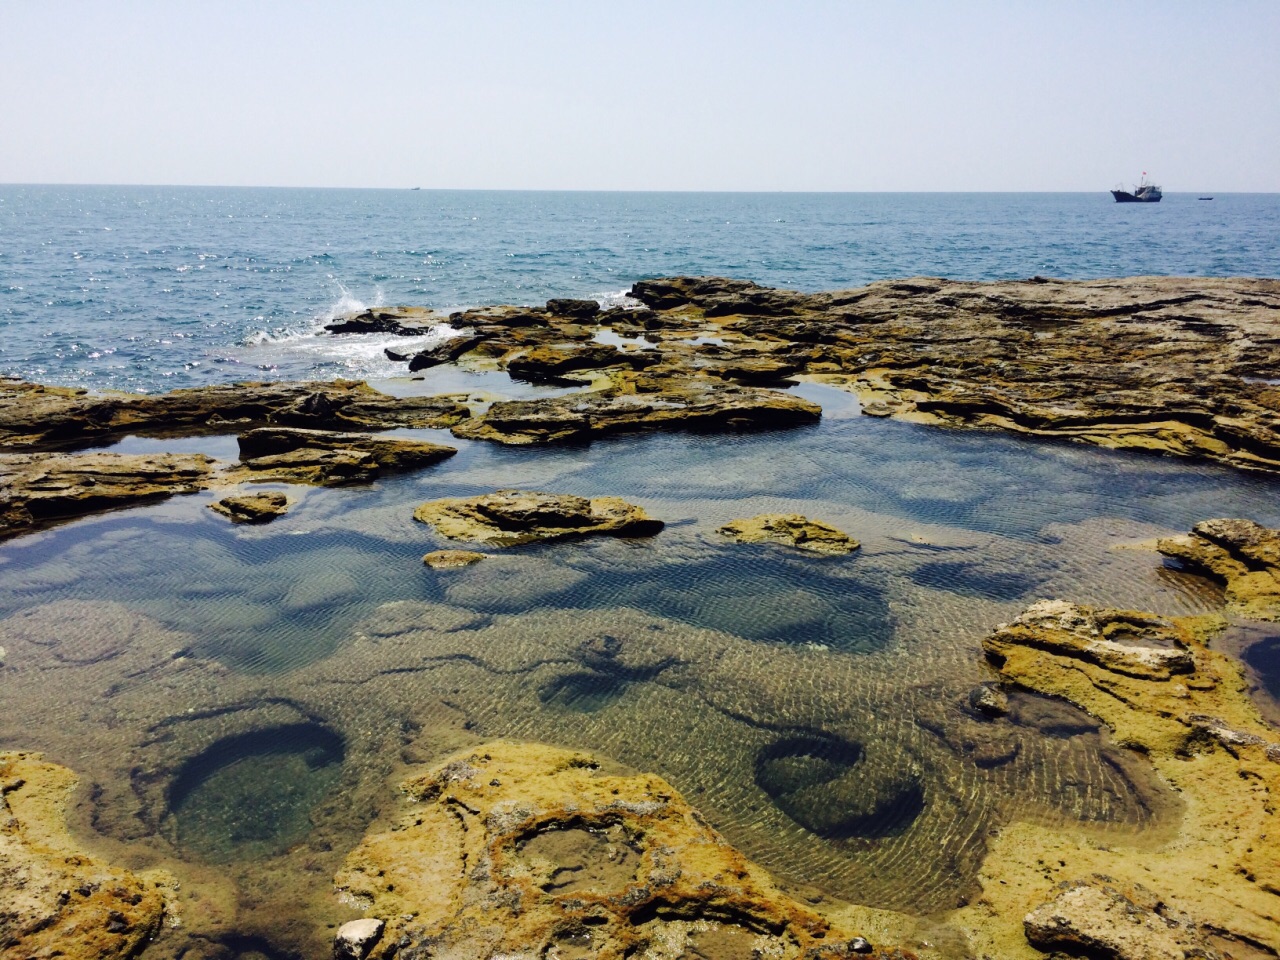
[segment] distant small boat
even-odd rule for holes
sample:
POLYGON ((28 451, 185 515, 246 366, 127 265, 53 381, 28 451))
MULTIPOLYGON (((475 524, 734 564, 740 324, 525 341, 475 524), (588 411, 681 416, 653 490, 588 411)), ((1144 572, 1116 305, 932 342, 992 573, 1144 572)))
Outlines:
POLYGON ((1199 197, 1198 200, 1212 200, 1215 198, 1213 197, 1199 197))
POLYGON ((1145 171, 1141 182, 1130 191, 1124 190, 1122 185, 1110 191, 1117 203, 1145 202, 1159 202, 1162 198, 1162 192, 1159 186, 1147 183, 1145 171))
POLYGON ((416 186, 410 189, 414 191, 421 190, 421 188, 416 186))

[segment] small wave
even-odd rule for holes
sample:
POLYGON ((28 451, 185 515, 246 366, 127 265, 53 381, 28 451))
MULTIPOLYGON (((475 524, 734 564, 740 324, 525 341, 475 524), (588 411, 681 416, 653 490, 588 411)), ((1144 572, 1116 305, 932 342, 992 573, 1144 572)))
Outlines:
POLYGON ((644 306, 640 301, 630 297, 630 288, 619 291, 609 292, 594 295, 593 298, 599 301, 605 310, 617 307, 628 309, 638 309, 644 306))

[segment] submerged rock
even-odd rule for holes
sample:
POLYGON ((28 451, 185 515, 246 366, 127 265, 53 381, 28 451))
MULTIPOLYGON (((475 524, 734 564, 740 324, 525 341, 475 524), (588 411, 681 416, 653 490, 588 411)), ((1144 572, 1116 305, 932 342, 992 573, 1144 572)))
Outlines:
POLYGON ((423 560, 424 565, 436 569, 451 569, 469 566, 486 559, 486 554, 473 551, 444 549, 430 552, 424 555, 423 560))
POLYGON ((432 526, 442 535, 451 539, 471 540, 502 547, 515 546, 533 542, 569 539, 599 534, 623 537, 645 537, 655 535, 663 528, 662 521, 650 518, 641 507, 630 504, 617 497, 586 498, 570 495, 514 490, 501 490, 494 493, 471 498, 443 499, 422 504, 414 511, 414 519, 432 526))
POLYGON ((861 543, 834 527, 821 521, 811 520, 799 514, 761 514, 748 519, 733 520, 716 531, 741 543, 775 542, 816 553, 837 554, 847 554, 859 549, 861 543))
POLYGON ((372 480, 384 472, 401 471, 424 467, 448 458, 457 452, 455 448, 423 441, 382 438, 365 434, 341 433, 295 428, 270 427, 253 430, 239 436, 241 466, 230 475, 235 479, 257 482, 275 481, 331 486, 372 480))
POLYGON ((263 493, 226 497, 209 505, 210 509, 226 517, 235 523, 258 524, 265 524, 287 513, 289 500, 285 494, 276 492, 263 493))
POLYGON ((1191 570, 1225 584, 1227 601, 1234 610, 1253 619, 1280 620, 1280 530, 1269 529, 1246 519, 1214 519, 1196 523, 1189 535, 1159 539, 1156 547, 1162 554, 1178 561, 1191 570))
POLYGON ((628 393, 609 390, 527 401, 495 402, 488 411, 452 429, 456 436, 471 439, 485 439, 511 445, 588 440, 615 433, 653 428, 704 431, 724 431, 783 428, 819 422, 821 406, 801 398, 772 390, 743 387, 708 379, 699 381, 685 380, 659 384, 653 391, 628 393))
POLYGON ((0 540, 67 520, 107 510, 161 500, 175 494, 195 492, 205 487, 213 471, 214 460, 201 454, 134 455, 98 453, 72 455, 43 453, 35 454, 0 454, 0 540))
POLYGON ((754 956, 802 957, 812 960, 853 956, 908 957, 903 951, 879 949, 783 894, 766 874, 727 844, 666 782, 653 775, 622 775, 591 755, 542 745, 499 741, 459 753, 402 784, 413 804, 392 830, 367 836, 334 879, 341 897, 387 925, 369 956, 379 960, 420 952, 460 957, 625 956, 743 958, 754 956))
POLYGON ((0 955, 17 958, 56 957, 126 960, 141 951, 159 932, 166 908, 161 886, 168 879, 160 875, 144 877, 102 862, 83 851, 66 831, 65 808, 77 781, 71 770, 46 762, 38 754, 0 751, 0 955))

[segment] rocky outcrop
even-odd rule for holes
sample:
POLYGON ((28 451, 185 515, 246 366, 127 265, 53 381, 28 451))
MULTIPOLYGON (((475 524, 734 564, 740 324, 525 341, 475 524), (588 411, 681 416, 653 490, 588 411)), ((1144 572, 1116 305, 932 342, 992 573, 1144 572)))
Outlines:
POLYGON ((516 956, 701 958, 731 960, 754 956, 812 960, 860 956, 907 957, 901 950, 877 948, 853 931, 842 929, 779 891, 767 874, 736 852, 664 781, 653 775, 623 775, 592 755, 529 743, 495 742, 454 755, 427 772, 411 776, 402 786, 411 803, 393 829, 368 835, 334 879, 341 897, 386 925, 367 955, 377 960, 422 954, 469 958, 516 956))
POLYGON ((859 542, 840 530, 824 522, 812 520, 798 514, 761 514, 751 518, 735 520, 718 528, 717 532, 743 543, 758 543, 765 542, 778 543, 815 553, 844 555, 860 548, 859 542))
POLYGON ((1177 561, 1192 572, 1206 576, 1224 584, 1227 602, 1237 612, 1253 619, 1280 620, 1280 532, 1244 519, 1214 519, 1197 523, 1188 535, 1159 539, 1156 547, 1161 553, 1177 561))
POLYGON ((0 751, 0 956, 16 958, 55 957, 124 960, 142 951, 160 929, 165 910, 162 875, 143 877, 100 861, 77 845, 65 828, 65 807, 78 781, 70 770, 44 761, 38 754, 0 751))
MULTIPOLYGON (((641 281, 630 292, 645 308, 568 314, 528 307, 491 307, 450 315, 449 323, 469 336, 464 342, 430 348, 453 359, 484 358, 506 368, 533 352, 588 341, 595 335, 591 323, 625 335, 645 334, 652 341, 644 351, 618 350, 618 376, 625 382, 627 369, 643 362, 673 378, 764 384, 804 374, 859 394, 865 413, 961 427, 998 428, 1026 434, 1210 459, 1239 467, 1280 471, 1280 390, 1271 379, 1280 361, 1280 280, 1141 277, 1091 281, 1028 280, 973 283, 924 278, 880 282, 852 290, 807 294, 718 277, 678 277, 641 281)), ((435 353, 421 363, 441 362, 435 353)))
POLYGON ((617 389, 528 401, 495 402, 488 411, 452 429, 456 436, 471 439, 485 439, 511 445, 590 440, 612 434, 649 429, 708 431, 778 429, 819 422, 821 406, 804 399, 776 391, 693 380, 657 383, 654 389, 644 392, 624 392, 617 389))
POLYGON ((1030 912, 1023 922, 1028 941, 1040 950, 1110 960, 1166 960, 1170 958, 1196 958, 1200 960, 1221 960, 1221 955, 1194 922, 1169 910, 1161 898, 1139 884, 1121 891, 1110 877, 1097 876, 1088 880, 1064 883, 1055 899, 1030 912))
POLYGON ((471 498, 442 499, 422 504, 414 511, 414 520, 433 526, 442 536, 500 547, 516 546, 534 542, 573 539, 594 535, 626 537, 645 537, 655 535, 663 528, 662 521, 650 518, 642 508, 615 497, 586 498, 571 495, 512 490, 501 491, 471 498))
POLYGON ((1035 956, 1005 921, 1025 915, 1024 937, 1038 949, 1123 960, 1172 956, 1265 956, 1280 951, 1280 868, 1271 838, 1277 827, 1272 798, 1280 791, 1280 736, 1259 716, 1237 662, 1204 644, 1203 639, 1223 624, 1216 617, 1168 620, 1149 614, 1100 610, 1058 601, 1041 601, 1009 623, 999 626, 982 644, 1006 683, 1072 702, 1104 722, 1116 743, 1140 754, 1179 793, 1183 806, 1176 835, 1155 843, 1119 842, 1066 830, 1019 824, 1001 833, 982 867, 982 896, 951 918, 968 931, 974 952, 1006 956, 1035 956))
POLYGON ((621 366, 637 370, 659 361, 657 356, 637 351, 623 352, 613 345, 595 343, 573 344, 534 347, 506 360, 506 370, 513 378, 534 382, 558 383, 564 381, 566 375, 579 371, 621 366))
POLYGON ((984 640, 983 645, 989 656, 999 660, 1018 647, 1035 647, 1062 658, 1092 663, 1113 672, 1143 679, 1167 680, 1176 674, 1189 674, 1195 671, 1194 657, 1181 638, 1181 632, 1168 620, 1139 612, 1086 608, 1063 601, 1051 600, 1036 603, 1010 624, 1003 625, 984 640))
POLYGON ((52 524, 106 510, 157 501, 176 494, 196 492, 206 486, 215 465, 211 458, 197 454, 130 455, 103 453, 68 455, 42 453, 34 454, 0 454, 0 539, 36 530, 52 524))
POLYGON ((370 481, 383 473, 422 468, 451 457, 457 452, 455 448, 423 441, 381 438, 364 434, 340 433, 294 428, 271 427, 253 430, 239 436, 240 468, 229 475, 233 479, 249 482, 284 482, 328 486, 370 481))
POLYGON ((42 386, 18 381, 0 380, 0 447, 23 449, 66 449, 137 433, 173 435, 223 434, 241 431, 248 427, 273 425, 333 430, 447 427, 469 416, 467 408, 451 397, 390 397, 359 382, 245 383, 180 390, 154 396, 123 394, 91 394, 83 390, 42 386))
POLYGON ((251 524, 265 524, 287 513, 289 501, 285 494, 276 492, 261 493, 226 497, 209 505, 211 509, 236 523, 251 524))
POLYGON ((447 316, 425 308, 403 307, 386 308, 376 307, 350 314, 326 325, 324 329, 330 333, 343 334, 388 333, 400 336, 420 336, 431 332, 436 327, 447 322, 447 316))

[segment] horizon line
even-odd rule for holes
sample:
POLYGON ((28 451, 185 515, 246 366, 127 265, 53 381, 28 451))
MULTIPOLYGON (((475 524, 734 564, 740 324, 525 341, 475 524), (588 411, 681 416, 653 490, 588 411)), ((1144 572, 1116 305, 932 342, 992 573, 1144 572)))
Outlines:
MULTIPOLYGON (((0 181, 0 187, 81 187, 104 188, 191 189, 291 190, 416 192, 533 193, 650 194, 724 194, 728 195, 807 194, 821 195, 932 194, 938 195, 959 194, 1017 194, 1021 195, 1109 193, 1113 188, 1058 190, 1001 190, 985 189, 955 190, 747 189, 655 188, 579 188, 513 187, 332 186, 260 184, 167 183, 109 183, 69 181, 40 182, 0 181)), ((1216 194, 1265 195, 1280 194, 1280 190, 1220 190, 1216 194)), ((1172 191, 1165 190, 1165 194, 1199 194, 1216 193, 1211 189, 1181 189, 1172 191)))

